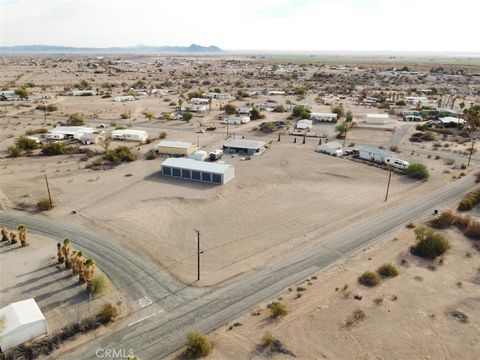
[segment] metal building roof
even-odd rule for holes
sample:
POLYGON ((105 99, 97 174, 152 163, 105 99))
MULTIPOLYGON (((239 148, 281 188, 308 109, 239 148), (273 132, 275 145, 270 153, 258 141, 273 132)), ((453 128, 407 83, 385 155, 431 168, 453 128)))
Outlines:
POLYGON ((192 159, 184 158, 168 158, 160 165, 164 166, 173 167, 181 169, 193 170, 212 173, 223 174, 230 168, 234 166, 227 164, 222 164, 211 162, 205 162, 192 159))
POLYGON ((235 148, 247 149, 251 149, 256 150, 266 146, 266 143, 261 141, 240 140, 230 140, 224 143, 224 147, 235 148))
POLYGON ((166 140, 158 142, 155 146, 158 147, 166 147, 189 149, 192 145, 191 143, 178 141, 164 141, 166 140))
POLYGON ((387 157, 396 157, 397 155, 393 152, 378 148, 379 147, 376 147, 368 145, 364 145, 359 147, 359 151, 369 152, 387 157))

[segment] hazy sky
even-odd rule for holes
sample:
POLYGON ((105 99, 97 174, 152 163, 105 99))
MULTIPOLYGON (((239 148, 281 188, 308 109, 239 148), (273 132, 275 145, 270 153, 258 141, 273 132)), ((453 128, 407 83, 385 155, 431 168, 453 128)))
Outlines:
POLYGON ((236 1, 218 0, 0 0, 0 42, 2 46, 13 45, 40 44, 100 47, 138 45, 189 45, 193 43, 204 45, 217 45, 224 49, 283 50, 435 51, 480 52, 480 29, 478 25, 480 9, 480 0, 240 0, 236 1))

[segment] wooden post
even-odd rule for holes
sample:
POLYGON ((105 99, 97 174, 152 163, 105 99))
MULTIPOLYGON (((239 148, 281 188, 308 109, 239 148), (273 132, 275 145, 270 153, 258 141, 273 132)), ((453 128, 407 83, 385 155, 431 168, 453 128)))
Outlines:
POLYGON ((470 165, 471 159, 473 153, 474 147, 474 139, 472 139, 472 145, 471 147, 469 156, 468 161, 467 168, 470 165))
POLYGON ((385 198, 385 203, 388 199, 388 197, 390 185, 392 173, 392 170, 390 170, 388 181, 386 193, 385 198))
POLYGON ((201 255, 200 246, 200 234, 199 230, 195 230, 195 231, 197 234, 197 281, 200 281, 200 253, 201 255))
POLYGON ((46 185, 48 193, 50 205, 50 208, 53 208, 53 204, 51 196, 51 194, 48 181, 47 175, 45 172, 45 177, 46 185))

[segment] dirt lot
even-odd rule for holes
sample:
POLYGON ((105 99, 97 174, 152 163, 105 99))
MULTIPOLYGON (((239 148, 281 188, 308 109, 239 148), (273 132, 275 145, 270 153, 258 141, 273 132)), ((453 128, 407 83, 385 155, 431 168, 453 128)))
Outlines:
MULTIPOLYGON (((214 344, 214 350, 209 359, 262 359, 273 355, 258 347, 264 334, 269 331, 300 359, 455 359, 472 360, 477 359, 480 352, 480 301, 478 297, 480 280, 480 253, 473 248, 473 243, 456 230, 443 231, 452 246, 443 257, 443 265, 437 260, 432 262, 412 256, 407 249, 414 243, 414 235, 412 230, 405 229, 357 256, 346 260, 298 285, 307 288, 298 299, 296 286, 277 297, 285 304, 289 313, 282 320, 271 320, 269 311, 264 304, 233 322, 213 332, 210 337, 214 344), (366 270, 374 270, 386 262, 392 262, 400 272, 396 278, 385 280, 377 288, 367 288, 357 283, 357 277, 366 270), (359 309, 365 312, 366 319, 348 327, 345 323, 348 316, 359 309), (467 315, 468 321, 464 323, 451 315, 451 311, 459 311, 467 315), (354 295, 362 296, 361 300, 355 300, 354 295), (230 326, 238 321, 242 326, 230 326), (251 315, 259 309, 259 316, 251 315)), ((284 359, 293 358, 288 355, 276 354, 274 358, 284 359)), ((180 353, 170 355, 169 359, 177 358, 180 353)))
MULTIPOLYGON (((86 286, 78 284, 78 278, 71 275, 71 270, 65 270, 63 266, 56 266, 56 241, 41 236, 28 234, 30 246, 22 248, 17 244, 10 245, 0 242, 0 308, 11 303, 34 297, 47 320, 49 333, 53 333, 68 324, 98 312, 103 304, 107 302, 115 302, 124 297, 109 284, 105 292, 105 296, 98 300, 94 297, 90 300, 86 290, 86 286)), ((125 302, 122 306, 123 315, 127 312, 127 306, 125 302)), ((96 275, 104 276, 97 267, 96 275)))

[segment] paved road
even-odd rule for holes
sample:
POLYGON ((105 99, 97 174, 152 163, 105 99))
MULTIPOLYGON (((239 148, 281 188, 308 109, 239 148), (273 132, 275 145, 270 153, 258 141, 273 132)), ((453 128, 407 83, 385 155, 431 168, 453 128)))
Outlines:
POLYGON ((142 359, 159 359, 182 346, 185 333, 191 329, 206 332, 224 324, 252 308, 257 304, 273 297, 288 287, 300 282, 313 273, 332 265, 337 261, 352 254, 387 235, 417 217, 431 213, 433 208, 437 208, 469 191, 474 185, 473 176, 468 176, 444 187, 402 205, 376 213, 360 222, 326 236, 309 249, 291 255, 280 263, 238 277, 218 286, 202 290, 189 288, 183 288, 166 274, 157 270, 154 266, 112 241, 76 227, 57 224, 31 217, 18 219, 13 215, 0 214, 0 223, 16 223, 20 220, 26 223, 29 228, 44 234, 58 237, 59 233, 63 234, 67 231, 73 234, 81 234, 82 243, 99 259, 99 263, 109 274, 117 285, 127 283, 137 276, 137 272, 129 273, 134 269, 147 278, 133 288, 137 297, 146 292, 152 297, 159 298, 158 305, 166 307, 167 311, 155 313, 142 321, 128 324, 128 320, 122 321, 120 329, 78 348, 69 357, 77 359, 96 359, 95 353, 97 348, 126 349, 131 349, 142 359), (163 303, 169 292, 179 291, 170 298, 177 304, 163 303), (148 272, 154 272, 153 276, 147 276, 148 272), (113 274, 110 269, 118 271, 113 274))

